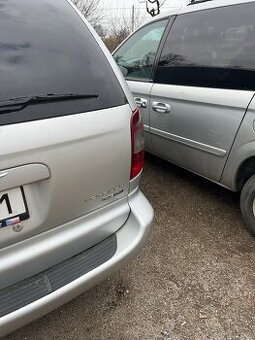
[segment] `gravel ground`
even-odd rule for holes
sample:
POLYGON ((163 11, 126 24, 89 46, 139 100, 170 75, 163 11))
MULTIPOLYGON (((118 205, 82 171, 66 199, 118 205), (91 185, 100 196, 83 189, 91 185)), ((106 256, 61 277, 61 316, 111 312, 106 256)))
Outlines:
POLYGON ((74 339, 97 340, 185 340, 222 340, 255 340, 255 240, 246 230, 240 214, 237 195, 157 158, 148 155, 141 188, 155 208, 155 219, 154 228, 147 246, 134 261, 115 275, 59 309, 8 336, 6 340, 74 339))

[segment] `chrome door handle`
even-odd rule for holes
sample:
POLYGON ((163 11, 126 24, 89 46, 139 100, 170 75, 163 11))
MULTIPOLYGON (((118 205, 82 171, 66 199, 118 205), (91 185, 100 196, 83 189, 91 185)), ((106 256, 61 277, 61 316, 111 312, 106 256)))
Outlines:
POLYGON ((170 105, 166 103, 153 101, 152 105, 152 109, 155 111, 159 113, 169 113, 171 111, 171 107, 170 105))
POLYGON ((136 97, 134 98, 135 102, 139 108, 147 108, 147 100, 144 98, 136 97))

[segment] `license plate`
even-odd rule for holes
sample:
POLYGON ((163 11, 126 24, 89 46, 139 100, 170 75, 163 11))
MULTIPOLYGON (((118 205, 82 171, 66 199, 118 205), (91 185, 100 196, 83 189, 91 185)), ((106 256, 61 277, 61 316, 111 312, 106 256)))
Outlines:
POLYGON ((7 190, 3 192, 0 192, 0 227, 4 227, 9 225, 13 225, 19 223, 19 222, 29 218, 29 215, 27 205, 25 198, 24 191, 22 187, 16 188, 7 190))

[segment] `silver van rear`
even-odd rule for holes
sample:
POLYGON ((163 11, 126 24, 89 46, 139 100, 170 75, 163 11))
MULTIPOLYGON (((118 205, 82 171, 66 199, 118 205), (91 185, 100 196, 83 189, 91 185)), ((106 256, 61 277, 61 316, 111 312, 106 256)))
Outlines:
POLYGON ((127 87, 108 53, 86 21, 67 0, 28 0, 22 2, 14 0, 3 4, 0 13, 0 88, 0 160, 0 336, 5 334, 55 308, 96 283, 129 259, 144 243, 147 238, 153 218, 153 212, 151 206, 139 190, 138 186, 143 164, 143 148, 144 140, 140 112, 136 110, 127 87))

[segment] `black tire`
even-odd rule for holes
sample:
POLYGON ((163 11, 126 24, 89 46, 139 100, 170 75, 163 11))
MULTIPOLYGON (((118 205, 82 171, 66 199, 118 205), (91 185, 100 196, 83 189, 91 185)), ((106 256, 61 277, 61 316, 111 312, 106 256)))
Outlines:
POLYGON ((248 229, 254 236, 255 234, 255 217, 254 213, 253 206, 255 207, 255 175, 254 175, 248 179, 244 185, 241 191, 240 200, 240 206, 242 215, 248 229))

